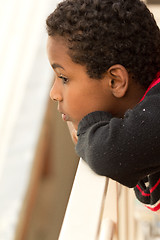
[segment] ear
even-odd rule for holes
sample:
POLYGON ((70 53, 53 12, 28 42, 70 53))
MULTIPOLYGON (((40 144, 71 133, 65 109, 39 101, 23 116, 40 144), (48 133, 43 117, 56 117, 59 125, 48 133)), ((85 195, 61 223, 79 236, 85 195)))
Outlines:
POLYGON ((117 64, 110 67, 107 72, 108 73, 109 81, 109 86, 111 91, 114 96, 118 98, 122 98, 126 93, 128 89, 129 77, 129 75, 126 69, 126 68, 119 64, 117 64))

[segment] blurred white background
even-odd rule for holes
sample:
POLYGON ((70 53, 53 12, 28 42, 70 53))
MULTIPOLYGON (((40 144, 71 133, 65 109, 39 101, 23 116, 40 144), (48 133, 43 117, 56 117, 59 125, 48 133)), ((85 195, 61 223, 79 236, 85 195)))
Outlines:
POLYGON ((54 9, 58 0, 0 0, 0 240, 13 240, 20 211, 24 199, 26 188, 30 174, 34 153, 38 139, 38 135, 40 131, 49 96, 48 96, 52 75, 46 54, 46 43, 47 35, 45 27, 45 22, 46 18, 54 9))

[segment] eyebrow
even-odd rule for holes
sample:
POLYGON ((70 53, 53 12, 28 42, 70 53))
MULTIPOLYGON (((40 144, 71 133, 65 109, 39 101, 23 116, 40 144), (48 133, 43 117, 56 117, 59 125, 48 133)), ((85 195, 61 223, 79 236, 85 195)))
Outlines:
POLYGON ((55 63, 51 65, 53 69, 60 68, 65 69, 60 65, 55 63))

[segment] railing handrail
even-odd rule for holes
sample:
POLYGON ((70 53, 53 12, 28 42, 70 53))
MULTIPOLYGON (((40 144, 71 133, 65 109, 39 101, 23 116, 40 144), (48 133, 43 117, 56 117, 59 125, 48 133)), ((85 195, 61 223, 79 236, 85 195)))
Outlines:
POLYGON ((87 239, 93 240, 97 240, 98 238, 101 221, 102 216, 103 212, 104 201, 106 194, 108 182, 108 178, 100 176, 94 173, 81 158, 79 164, 77 171, 70 198, 65 216, 60 235, 59 240, 89 240, 87 239))

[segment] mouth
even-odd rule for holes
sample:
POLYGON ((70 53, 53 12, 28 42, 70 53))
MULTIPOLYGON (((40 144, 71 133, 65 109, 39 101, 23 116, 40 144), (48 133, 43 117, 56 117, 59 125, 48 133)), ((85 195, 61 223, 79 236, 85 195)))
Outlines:
POLYGON ((63 113, 63 111, 58 110, 60 113, 63 121, 69 121, 69 116, 67 114, 63 113))
POLYGON ((61 113, 62 117, 62 120, 65 121, 69 121, 69 116, 63 113, 61 113))
POLYGON ((59 105, 57 109, 58 110, 62 117, 62 120, 65 121, 71 121, 71 120, 68 114, 64 113, 63 109, 59 108, 61 107, 59 105))

